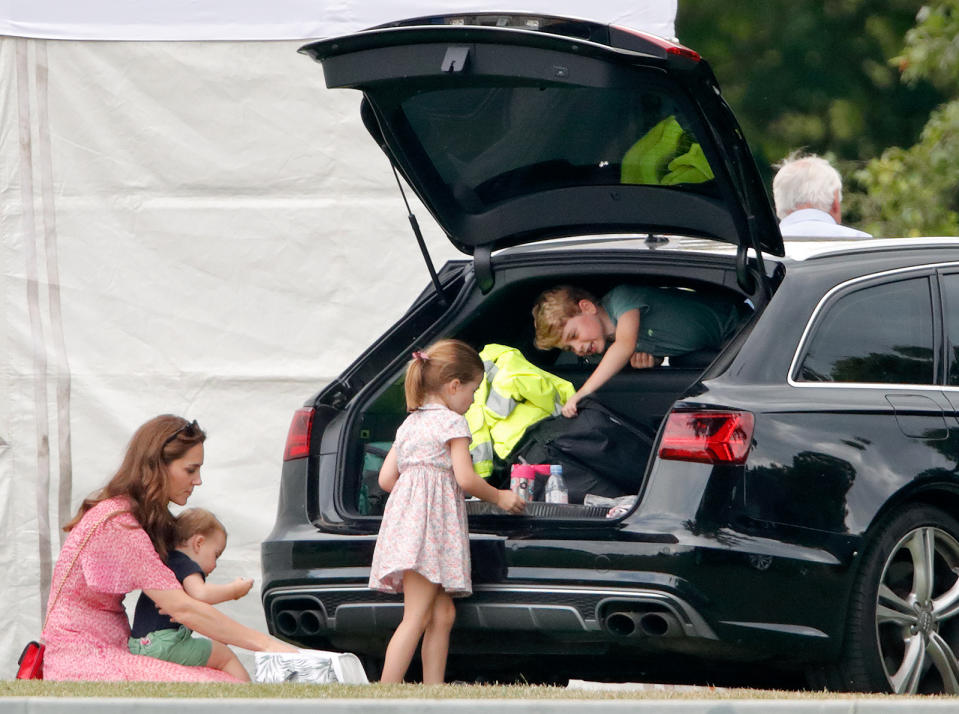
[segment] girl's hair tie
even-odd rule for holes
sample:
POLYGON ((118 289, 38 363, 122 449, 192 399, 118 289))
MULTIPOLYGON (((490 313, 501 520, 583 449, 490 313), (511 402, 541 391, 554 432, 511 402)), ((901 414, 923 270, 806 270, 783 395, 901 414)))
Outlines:
POLYGON ((412 352, 412 359, 417 360, 424 362, 429 362, 429 356, 425 352, 419 351, 412 352))

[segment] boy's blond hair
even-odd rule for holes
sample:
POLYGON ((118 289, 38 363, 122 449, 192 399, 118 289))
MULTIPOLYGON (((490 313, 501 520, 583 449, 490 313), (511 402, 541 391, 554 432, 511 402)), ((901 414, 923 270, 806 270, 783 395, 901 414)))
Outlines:
POLYGON ((579 302, 584 299, 598 305, 597 299, 588 291, 569 285, 560 285, 542 292, 537 299, 532 311, 535 330, 535 345, 538 349, 545 350, 556 348, 563 348, 562 335, 567 321, 581 313, 579 302))
POLYGON ((189 539, 198 534, 207 537, 216 532, 222 532, 225 538, 227 533, 225 528, 212 512, 201 508, 192 508, 182 511, 176 519, 175 530, 176 542, 178 546, 185 544, 189 539))

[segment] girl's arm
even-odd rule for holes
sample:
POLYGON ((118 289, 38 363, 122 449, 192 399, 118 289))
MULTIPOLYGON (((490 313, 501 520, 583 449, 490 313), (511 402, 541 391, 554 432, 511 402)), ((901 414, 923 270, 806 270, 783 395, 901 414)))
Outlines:
POLYGON ((496 489, 476 474, 469 452, 469 444, 470 440, 466 437, 457 437, 449 441, 454 475, 457 482, 462 489, 471 495, 493 504, 505 511, 512 513, 521 513, 525 508, 525 502, 516 494, 509 490, 496 489))
POLYGON ((205 582, 200 573, 193 573, 182 580, 183 588, 190 596, 202 602, 213 605, 230 600, 238 599, 248 593, 253 583, 252 579, 242 578, 237 578, 233 582, 225 584, 213 584, 205 582))
POLYGON ((397 457, 395 451, 395 447, 391 446, 381 468, 378 478, 378 485, 387 493, 391 492, 399 477, 399 473, 397 457))
POLYGON ((254 651, 289 652, 298 652, 297 648, 282 642, 266 634, 242 625, 221 613, 212 606, 194 599, 183 590, 161 590, 147 589, 143 592, 155 602, 161 613, 168 615, 175 621, 213 640, 254 651))
POLYGON ((585 396, 594 392, 618 373, 629 363, 636 350, 636 343, 639 332, 640 320, 640 313, 638 308, 626 312, 621 315, 617 323, 614 341, 606 350, 600 362, 586 381, 565 404, 562 409, 563 416, 570 417, 577 415, 577 402, 585 396))

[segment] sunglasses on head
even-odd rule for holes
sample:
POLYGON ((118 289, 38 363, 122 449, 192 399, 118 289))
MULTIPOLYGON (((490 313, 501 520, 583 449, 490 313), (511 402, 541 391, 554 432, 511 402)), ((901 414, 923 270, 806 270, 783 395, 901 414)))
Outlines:
POLYGON ((196 420, 193 420, 192 422, 185 424, 179 428, 165 440, 161 448, 164 447, 176 439, 181 433, 192 438, 199 432, 199 426, 196 420))

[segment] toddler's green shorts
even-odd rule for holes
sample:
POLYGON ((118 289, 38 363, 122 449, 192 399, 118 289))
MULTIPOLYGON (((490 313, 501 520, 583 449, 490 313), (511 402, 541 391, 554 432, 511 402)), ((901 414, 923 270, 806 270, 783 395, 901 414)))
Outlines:
POLYGON ((212 649, 212 640, 192 637, 192 631, 183 625, 177 629, 166 629, 155 631, 142 638, 129 638, 128 643, 129 650, 134 654, 151 656, 155 658, 188 666, 205 666, 209 660, 212 649))

